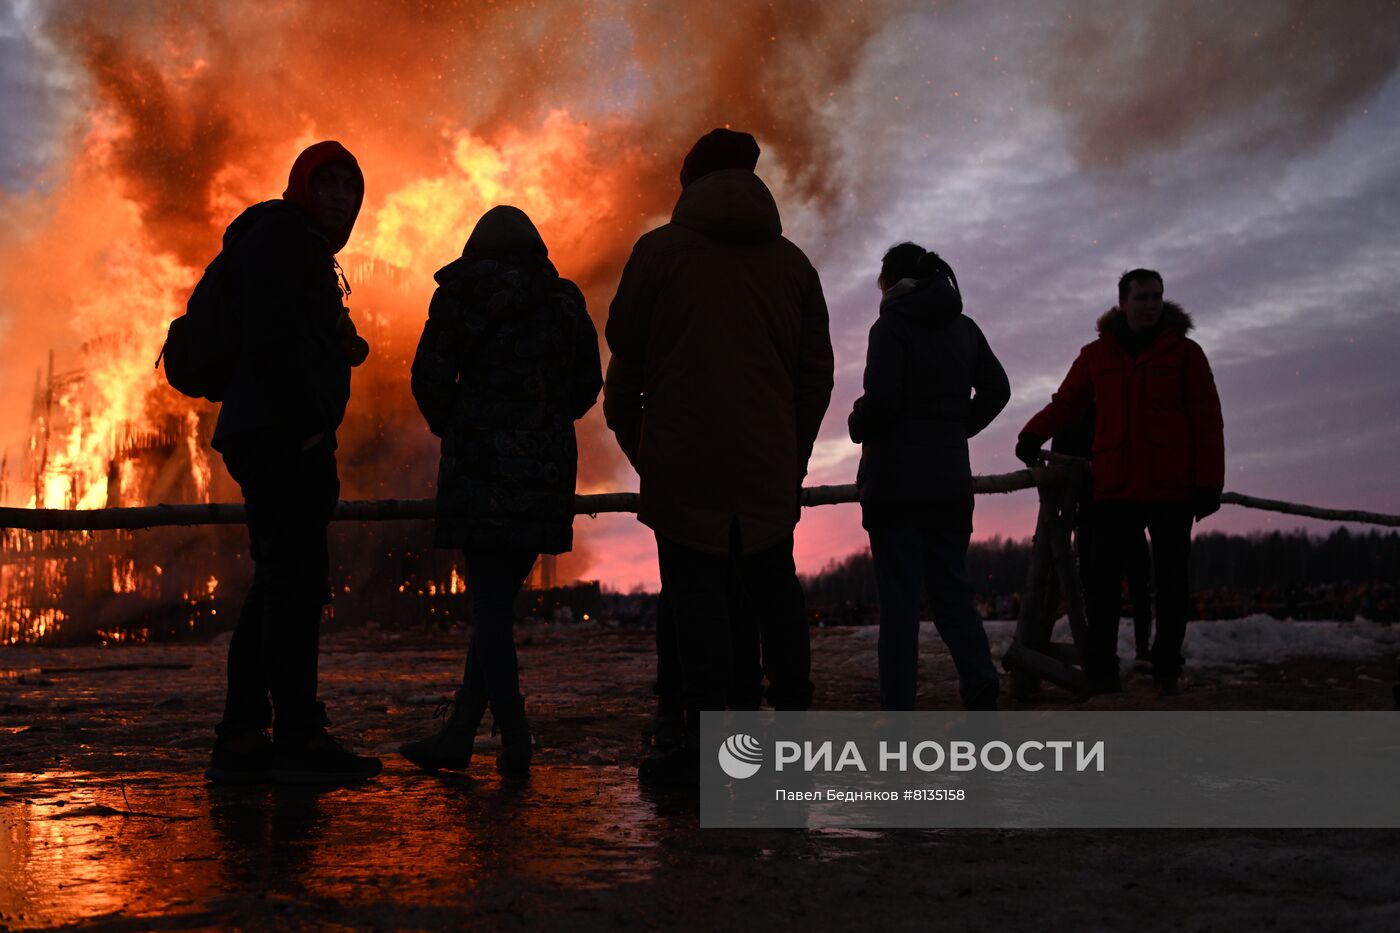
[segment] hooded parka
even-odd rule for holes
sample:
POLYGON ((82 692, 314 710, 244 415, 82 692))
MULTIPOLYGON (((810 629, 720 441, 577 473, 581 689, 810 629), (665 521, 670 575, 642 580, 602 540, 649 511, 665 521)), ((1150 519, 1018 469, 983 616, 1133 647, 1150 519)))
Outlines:
POLYGON ((705 175, 684 188, 669 223, 644 235, 633 248, 610 311, 605 333, 611 353, 604 403, 607 422, 641 477, 640 520, 671 541, 711 554, 728 553, 733 523, 738 523, 741 552, 748 554, 773 545, 791 533, 799 517, 799 491, 833 384, 833 359, 826 306, 817 273, 800 249, 783 236, 777 207, 767 187, 752 171, 728 168, 705 175))
POLYGON ((1083 347, 1051 402, 1028 422, 1022 432, 1041 439, 1056 436, 1094 411, 1093 470, 1095 500, 1152 501, 1188 501, 1197 489, 1221 490, 1224 480, 1223 422, 1220 401, 1207 359, 1200 346, 1185 335, 1193 327, 1190 316, 1177 304, 1164 301, 1161 319, 1151 336, 1135 335, 1129 330, 1125 312, 1116 306, 1098 320, 1099 338, 1083 347))
POLYGON ((350 394, 351 364, 338 326, 343 312, 343 296, 334 256, 348 240, 363 199, 363 178, 354 156, 337 142, 326 140, 303 151, 293 165, 283 198, 253 205, 236 218, 224 235, 225 260, 230 260, 243 336, 239 356, 225 393, 211 443, 221 453, 256 436, 280 435, 294 445, 320 434, 332 435, 341 423, 350 394), (316 222, 311 181, 316 170, 331 163, 347 163, 360 179, 360 196, 343 229, 328 237, 316 222))
POLYGON ((597 336, 578 287, 559 276, 547 257, 547 248, 528 217, 516 208, 499 205, 481 217, 461 257, 435 273, 438 284, 412 367, 412 392, 433 433, 442 438, 437 497, 436 546, 471 550, 496 549, 556 554, 571 550, 577 451, 574 423, 594 405, 602 382, 597 336))

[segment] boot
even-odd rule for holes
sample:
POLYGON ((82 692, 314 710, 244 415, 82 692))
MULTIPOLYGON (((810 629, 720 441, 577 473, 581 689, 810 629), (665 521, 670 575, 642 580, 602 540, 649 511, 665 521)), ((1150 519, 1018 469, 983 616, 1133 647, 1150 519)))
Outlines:
POLYGON ((661 753, 684 743, 686 732, 684 708, 677 702, 659 697, 652 725, 647 737, 646 748, 651 752, 661 753))
POLYGON ((510 700, 492 701, 491 707, 493 718, 492 735, 500 734, 500 748, 497 754, 496 765, 498 772, 507 777, 524 777, 528 775, 532 752, 533 741, 525 714, 523 698, 518 696, 510 700))
POLYGON ((700 763, 699 756, 699 709, 686 709, 684 713, 684 736, 682 741, 665 748, 653 748, 639 765, 638 779, 641 786, 655 788, 698 788, 700 763))
POLYGON ((403 744, 399 747, 399 753, 415 765, 428 771, 445 770, 466 770, 471 761, 476 733, 487 707, 485 697, 470 697, 465 699, 447 700, 440 703, 433 718, 443 720, 441 727, 433 735, 403 744))

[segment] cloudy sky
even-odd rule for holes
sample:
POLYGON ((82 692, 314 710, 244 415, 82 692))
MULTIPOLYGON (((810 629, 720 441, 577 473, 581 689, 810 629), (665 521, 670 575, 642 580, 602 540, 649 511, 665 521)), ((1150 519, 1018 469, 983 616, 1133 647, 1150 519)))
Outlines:
MULTIPOLYGON (((1226 412, 1227 489, 1263 497, 1400 514, 1400 486, 1391 479, 1400 457, 1400 76, 1400 5, 1394 2, 850 3, 813 26, 799 4, 699 22, 659 4, 600 3, 588 9, 588 45, 575 49, 557 21, 532 28, 540 6, 498 29, 480 60, 500 84, 499 47, 553 40, 562 59, 593 61, 597 67, 539 76, 529 108, 565 107, 588 119, 634 119, 644 127, 695 98, 700 128, 730 110, 765 146, 759 170, 778 191, 788 233, 819 265, 830 308, 838 380, 808 482, 851 482, 859 451, 844 438, 845 415, 859 393, 866 333, 876 311, 875 273, 884 248, 908 238, 940 251, 957 270, 968 308, 1007 368, 1014 390, 1010 407, 972 446, 975 471, 1010 472, 1015 434, 1054 390, 1128 267, 1159 268, 1169 297, 1192 312, 1226 412), (677 93, 656 77, 663 72, 694 80, 677 93)), ((0 9, 0 204, 7 204, 7 233, 58 190, 92 108, 91 62, 48 22, 44 6, 20 1, 0 9)), ((585 519, 596 574, 619 588, 655 582, 653 544, 630 518, 585 519)), ((864 545, 855 507, 809 510, 798 532, 799 566, 809 571, 864 545)), ((1034 494, 979 498, 977 536, 1029 534, 1033 525, 1034 494)), ((1202 527, 1229 531, 1332 526, 1228 506, 1202 527)), ((13 340, 26 323, 0 306, 0 341, 13 340)), ((351 29, 374 27, 364 3, 342 13, 351 29)), ((326 130, 334 121, 305 103, 306 126, 326 130)), ((143 26, 132 15, 111 30, 130 39, 143 26)), ((0 345, 5 365, 32 375, 35 362, 19 366, 0 345)), ((615 487, 635 489, 635 476, 618 472, 615 487)), ((281 44, 265 55, 293 55, 281 44)))

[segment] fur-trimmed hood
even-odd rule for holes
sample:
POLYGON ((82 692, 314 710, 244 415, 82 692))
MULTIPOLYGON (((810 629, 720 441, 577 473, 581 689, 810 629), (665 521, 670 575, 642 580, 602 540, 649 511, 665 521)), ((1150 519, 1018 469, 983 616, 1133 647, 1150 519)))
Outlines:
MULTIPOLYGON (((1175 331, 1184 336, 1195 327, 1190 315, 1177 303, 1164 300, 1162 313, 1159 323, 1160 331, 1175 331)), ((1098 317, 1095 331, 1101 335, 1112 333, 1115 326, 1126 327, 1126 312, 1115 306, 1098 317)))

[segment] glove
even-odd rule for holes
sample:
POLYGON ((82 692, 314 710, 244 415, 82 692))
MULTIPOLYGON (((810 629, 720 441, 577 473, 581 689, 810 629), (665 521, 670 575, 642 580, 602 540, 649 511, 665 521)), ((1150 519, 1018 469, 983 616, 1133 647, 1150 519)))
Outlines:
POLYGON ((1041 449, 1044 442, 1042 438, 1030 433, 1021 433, 1018 438, 1015 450, 1015 456, 1029 467, 1039 466, 1041 449))
POLYGON ((1221 504, 1221 489, 1206 487, 1200 487, 1193 492, 1191 502, 1193 513, 1197 522, 1218 511, 1221 504))

